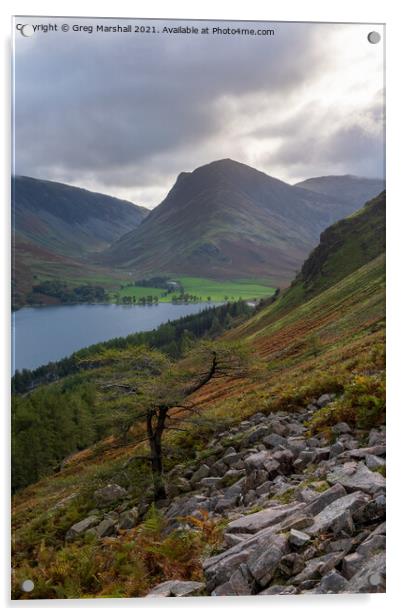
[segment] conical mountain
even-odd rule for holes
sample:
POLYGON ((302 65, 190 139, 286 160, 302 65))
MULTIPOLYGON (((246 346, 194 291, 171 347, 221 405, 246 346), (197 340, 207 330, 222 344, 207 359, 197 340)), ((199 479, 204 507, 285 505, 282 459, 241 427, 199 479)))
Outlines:
POLYGON ((288 283, 318 240, 321 231, 335 221, 352 213, 355 207, 332 196, 323 195, 290 185, 244 164, 228 159, 222 159, 200 167, 189 173, 181 173, 165 199, 139 226, 116 241, 103 255, 104 261, 112 265, 130 269, 134 274, 169 273, 219 278, 263 277, 279 286, 288 283))

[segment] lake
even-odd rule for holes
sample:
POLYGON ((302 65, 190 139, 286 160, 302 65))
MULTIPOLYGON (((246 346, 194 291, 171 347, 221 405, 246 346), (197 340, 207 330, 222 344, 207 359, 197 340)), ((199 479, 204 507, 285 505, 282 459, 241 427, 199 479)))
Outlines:
POLYGON ((13 373, 17 370, 36 368, 51 361, 57 361, 84 347, 116 337, 123 337, 136 332, 152 330, 165 322, 202 311, 204 309, 218 304, 211 303, 181 304, 160 303, 152 306, 127 306, 111 304, 83 304, 32 308, 27 306, 12 314, 13 373))

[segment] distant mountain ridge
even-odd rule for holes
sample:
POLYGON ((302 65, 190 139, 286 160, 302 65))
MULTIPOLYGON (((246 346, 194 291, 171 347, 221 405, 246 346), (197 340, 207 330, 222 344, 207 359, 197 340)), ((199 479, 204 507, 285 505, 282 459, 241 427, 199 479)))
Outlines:
POLYGON ((298 186, 292 186, 244 164, 228 159, 222 159, 200 167, 191 172, 180 173, 175 184, 160 205, 155 208, 139 227, 118 239, 101 257, 104 263, 143 273, 157 273, 182 274, 220 278, 241 277, 264 277, 273 283, 282 286, 288 284, 313 247, 318 242, 321 231, 337 220, 349 215, 360 206, 332 195, 326 195, 298 186))
POLYGON ((342 175, 338 176, 332 175, 310 178, 294 185, 312 191, 331 196, 348 203, 357 209, 364 203, 381 193, 385 188, 385 181, 381 179, 366 178, 353 175, 342 175))

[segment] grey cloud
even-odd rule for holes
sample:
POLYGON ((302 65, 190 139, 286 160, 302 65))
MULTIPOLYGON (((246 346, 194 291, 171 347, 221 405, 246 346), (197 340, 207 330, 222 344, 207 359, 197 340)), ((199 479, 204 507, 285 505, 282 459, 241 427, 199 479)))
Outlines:
POLYGON ((312 169, 317 176, 334 173, 345 174, 349 173, 370 177, 384 177, 384 157, 383 112, 382 95, 380 93, 365 109, 361 109, 359 114, 351 114, 345 117, 341 109, 332 124, 326 117, 326 112, 319 104, 306 106, 297 114, 281 124, 266 129, 266 135, 283 137, 281 145, 273 152, 268 152, 261 163, 268 168, 273 165, 288 170, 289 176, 295 180, 313 176, 312 169))
MULTIPOLYGON (((246 134, 253 122, 252 100, 263 109, 279 109, 289 106, 326 66, 326 58, 320 42, 326 35, 326 25, 294 24, 275 24, 275 37, 224 37, 175 35, 54 34, 36 35, 35 40, 17 40, 15 126, 16 172, 29 175, 117 189, 161 192, 183 168, 188 169, 222 156, 238 157, 245 151, 243 142, 234 143, 227 128, 242 120, 246 134), (249 105, 251 113, 239 115, 239 108, 249 105)), ((295 120, 291 118, 288 125, 276 126, 272 121, 271 134, 286 138, 295 134, 295 120)), ((279 159, 294 165, 289 149, 302 150, 301 144, 289 141, 283 147, 279 159)), ((343 150, 342 143, 333 143, 339 153, 343 150)), ((165 23, 151 22, 155 25, 177 25, 177 22, 165 23)), ((251 28, 257 24, 243 24, 251 28)))

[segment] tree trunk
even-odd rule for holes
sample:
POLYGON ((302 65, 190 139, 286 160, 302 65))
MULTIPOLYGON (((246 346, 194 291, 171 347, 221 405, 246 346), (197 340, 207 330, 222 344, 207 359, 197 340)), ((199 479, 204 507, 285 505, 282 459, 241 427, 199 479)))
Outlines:
POLYGON ((151 465, 154 487, 154 501, 156 502, 166 498, 166 491, 163 479, 162 439, 168 408, 166 407, 160 407, 160 408, 149 413, 147 419, 147 430, 150 449, 151 465), (155 427, 153 420, 156 416, 156 423, 155 427))
MULTIPOLYGON (((154 501, 156 502, 165 499, 167 495, 163 479, 163 466, 162 443, 162 438, 168 413, 170 409, 165 405, 160 405, 159 407, 149 410, 147 414, 147 433, 150 450, 150 455, 154 489, 154 501)), ((218 369, 218 362, 216 350, 212 352, 211 363, 209 369, 196 384, 190 386, 183 391, 184 395, 187 396, 197 391, 211 380, 215 375, 218 369)))

